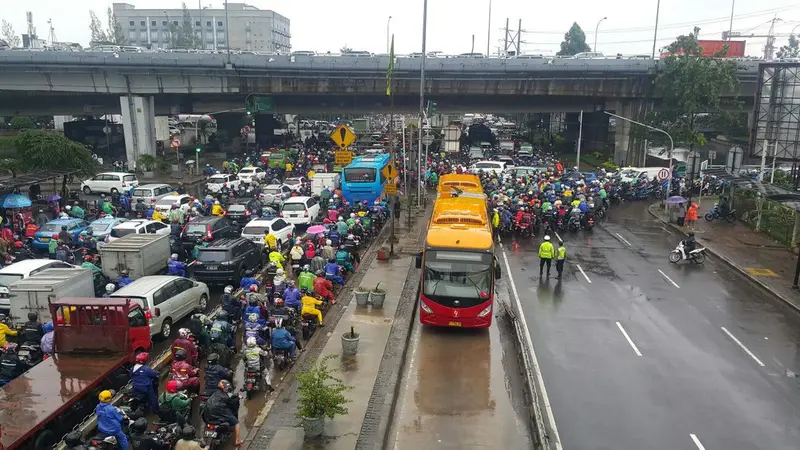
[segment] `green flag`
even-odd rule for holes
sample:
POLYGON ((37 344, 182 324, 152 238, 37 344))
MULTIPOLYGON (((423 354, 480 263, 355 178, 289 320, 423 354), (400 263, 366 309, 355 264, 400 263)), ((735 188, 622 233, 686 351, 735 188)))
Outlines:
POLYGON ((389 63, 387 71, 386 86, 386 95, 389 96, 391 95, 392 85, 392 75, 394 67, 394 61, 395 57, 394 50, 394 37, 392 34, 389 57, 389 63))

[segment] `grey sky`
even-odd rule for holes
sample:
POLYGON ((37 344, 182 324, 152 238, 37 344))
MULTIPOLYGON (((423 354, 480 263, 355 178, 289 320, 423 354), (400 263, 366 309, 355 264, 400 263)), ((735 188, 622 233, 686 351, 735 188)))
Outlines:
MULTIPOLYGON (((600 26, 597 49, 607 54, 647 54, 651 52, 657 0, 568 0, 560 2, 521 2, 517 0, 493 0, 491 27, 491 53, 502 47, 503 28, 508 17, 513 29, 521 17, 523 29, 530 32, 523 34, 523 52, 554 54, 571 23, 576 20, 586 32, 589 45, 593 45, 595 25, 603 16, 609 17, 600 26)), ((391 32, 395 34, 397 54, 421 51, 422 0, 411 2, 393 2, 386 0, 251 0, 247 3, 262 9, 273 9, 291 20, 292 46, 294 50, 336 51, 343 46, 379 53, 386 52, 386 20, 391 15, 391 32)), ((485 53, 487 45, 488 11, 489 0, 429 0, 428 23, 428 50, 452 54, 470 52, 474 33, 474 51, 485 53)), ((58 40, 88 44, 89 9, 94 10, 105 23, 105 11, 113 2, 101 0, 31 0, 27 1, 1 0, 0 18, 11 22, 19 35, 26 31, 25 12, 31 10, 39 37, 48 37, 47 19, 52 19, 58 40)), ((662 0, 658 46, 668 45, 676 35, 690 32, 694 23, 701 27, 701 38, 720 39, 722 30, 727 30, 732 0, 662 0)), ((776 15, 782 20, 776 24, 776 33, 800 32, 800 4, 795 0, 763 0, 756 2, 738 1, 732 29, 746 33, 767 34, 770 20, 776 15)), ((139 8, 180 8, 181 0, 128 0, 139 8)), ((766 39, 748 38, 747 55, 762 55, 766 39)), ((222 7, 223 1, 201 0, 203 6, 222 7)), ((784 45, 788 38, 779 37, 776 46, 784 45)), ((189 1, 187 6, 197 8, 199 2, 189 1)))

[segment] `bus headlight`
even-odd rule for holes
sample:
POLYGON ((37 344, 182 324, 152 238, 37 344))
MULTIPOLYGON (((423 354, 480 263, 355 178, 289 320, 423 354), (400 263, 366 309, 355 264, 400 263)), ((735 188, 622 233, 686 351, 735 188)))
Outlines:
POLYGON ((425 313, 429 314, 433 314, 433 312, 426 304, 423 300, 420 300, 420 307, 425 313))
POLYGON ((488 306, 478 314, 478 317, 484 317, 492 312, 492 306, 491 304, 488 306))

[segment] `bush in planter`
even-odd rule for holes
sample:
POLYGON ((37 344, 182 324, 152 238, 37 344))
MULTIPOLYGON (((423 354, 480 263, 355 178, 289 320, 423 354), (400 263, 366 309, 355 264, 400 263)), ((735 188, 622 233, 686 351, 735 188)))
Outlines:
POLYGON ((332 420, 336 415, 343 415, 348 413, 348 409, 344 405, 353 401, 345 397, 344 393, 354 388, 344 384, 342 380, 334 377, 335 370, 328 366, 328 360, 336 356, 329 355, 305 371, 300 372, 297 376, 299 397, 298 402, 298 410, 296 416, 300 418, 323 419, 327 417, 332 420))
POLYGON ((137 166, 137 170, 141 172, 153 172, 158 164, 157 158, 153 155, 146 154, 140 156, 136 162, 137 166))

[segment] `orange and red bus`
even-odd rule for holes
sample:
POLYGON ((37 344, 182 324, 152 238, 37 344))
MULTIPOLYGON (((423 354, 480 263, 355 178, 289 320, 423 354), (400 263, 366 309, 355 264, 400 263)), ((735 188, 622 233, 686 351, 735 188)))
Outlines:
POLYGON ((422 271, 419 293, 420 306, 419 311, 420 322, 427 325, 447 327, 463 327, 486 328, 491 325, 492 318, 495 282, 502 274, 496 257, 492 229, 487 210, 486 198, 483 193, 462 191, 456 195, 446 196, 442 191, 434 203, 433 214, 428 229, 424 249, 417 257, 416 264, 422 271))

